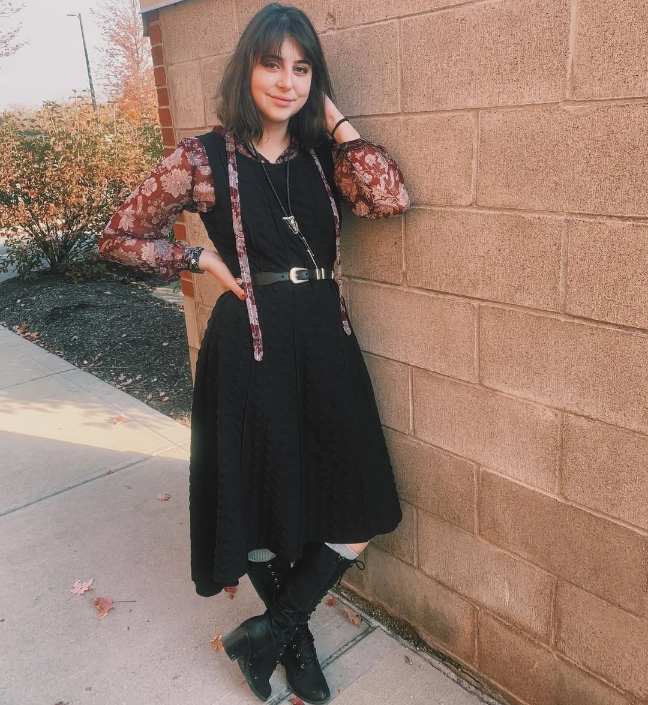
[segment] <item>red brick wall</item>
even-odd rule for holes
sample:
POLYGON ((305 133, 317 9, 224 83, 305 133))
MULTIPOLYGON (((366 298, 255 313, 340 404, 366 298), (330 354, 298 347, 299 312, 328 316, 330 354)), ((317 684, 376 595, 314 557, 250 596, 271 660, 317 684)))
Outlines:
MULTIPOLYGON (((309 13, 320 33, 338 93, 338 104, 363 136, 385 145, 401 164, 414 204, 405 217, 375 222, 346 217, 342 257, 352 319, 372 377, 399 487, 404 519, 395 533, 375 538, 365 552, 367 571, 347 575, 345 583, 415 626, 422 637, 499 689, 510 701, 535 705, 635 705, 648 702, 648 47, 648 6, 644 0, 318 0, 296 2, 309 13)), ((180 137, 205 131, 215 123, 214 93, 225 62, 248 18, 265 3, 255 0, 187 0, 153 15, 150 27, 165 143, 171 149, 180 137)), ((193 362, 218 288, 212 279, 183 278, 190 350, 193 362)), ((188 213, 176 233, 191 242, 208 244, 198 216, 188 213)))

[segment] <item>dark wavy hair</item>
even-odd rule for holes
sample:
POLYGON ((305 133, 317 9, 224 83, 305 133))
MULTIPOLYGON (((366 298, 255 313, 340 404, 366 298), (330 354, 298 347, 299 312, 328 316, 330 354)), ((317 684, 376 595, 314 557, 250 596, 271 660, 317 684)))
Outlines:
POLYGON ((288 130, 304 149, 317 146, 327 135, 324 106, 324 93, 335 101, 330 75, 318 36, 310 20, 303 11, 293 6, 270 3, 257 12, 249 22, 240 37, 234 52, 227 64, 219 87, 217 113, 223 127, 234 132, 238 139, 247 144, 262 137, 263 123, 252 97, 250 87, 251 73, 256 63, 265 54, 281 55, 281 45, 286 37, 290 37, 302 48, 304 55, 312 64, 311 86, 309 96, 301 110, 289 119, 288 130))

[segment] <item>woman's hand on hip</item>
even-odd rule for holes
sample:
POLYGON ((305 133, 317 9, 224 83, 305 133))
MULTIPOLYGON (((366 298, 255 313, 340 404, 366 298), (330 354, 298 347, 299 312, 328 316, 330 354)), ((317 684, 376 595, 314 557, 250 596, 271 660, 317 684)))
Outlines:
POLYGON ((235 278, 222 258, 218 253, 210 250, 204 249, 200 255, 198 265, 200 269, 211 274, 226 290, 231 290, 237 295, 239 299, 244 300, 246 296, 245 292, 241 286, 242 280, 240 277, 235 278))

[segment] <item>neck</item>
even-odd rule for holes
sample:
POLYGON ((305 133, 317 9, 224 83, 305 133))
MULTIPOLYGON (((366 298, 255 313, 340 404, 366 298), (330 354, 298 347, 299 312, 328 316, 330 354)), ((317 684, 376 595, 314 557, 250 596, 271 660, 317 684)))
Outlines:
POLYGON ((260 149, 267 148, 279 148, 289 144, 288 121, 281 123, 264 123, 264 129, 262 137, 255 143, 255 146, 260 149))

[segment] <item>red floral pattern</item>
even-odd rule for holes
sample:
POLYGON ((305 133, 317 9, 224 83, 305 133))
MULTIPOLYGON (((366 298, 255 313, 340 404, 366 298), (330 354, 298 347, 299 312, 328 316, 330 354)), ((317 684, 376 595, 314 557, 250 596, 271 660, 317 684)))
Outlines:
MULTIPOLYGON (((205 149, 196 137, 181 139, 174 152, 159 163, 142 183, 128 197, 112 217, 97 240, 101 258, 161 274, 165 279, 172 279, 182 271, 189 270, 188 245, 169 239, 173 224, 183 209, 193 212, 207 212, 215 203, 214 184, 205 149)), ((354 214, 368 218, 377 218, 401 214, 409 208, 410 202, 399 167, 383 147, 361 138, 341 144, 332 143, 335 183, 341 194, 349 203, 354 214)), ((293 137, 290 145, 278 159, 277 164, 292 158, 298 153, 298 145, 293 137)), ((242 143, 236 142, 236 149, 247 156, 252 156, 242 143)), ((225 135, 225 129, 217 125, 213 130, 225 135)), ((339 269, 339 251, 337 263, 339 269)))

